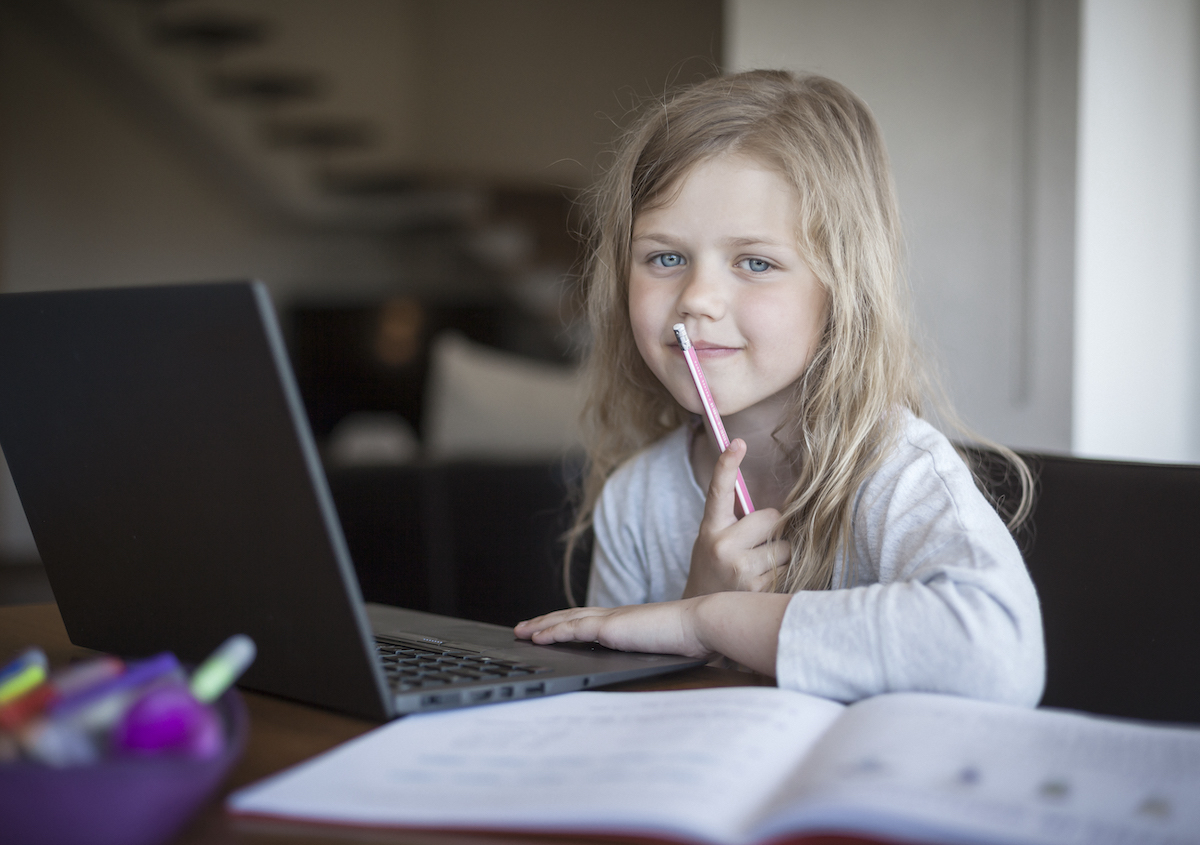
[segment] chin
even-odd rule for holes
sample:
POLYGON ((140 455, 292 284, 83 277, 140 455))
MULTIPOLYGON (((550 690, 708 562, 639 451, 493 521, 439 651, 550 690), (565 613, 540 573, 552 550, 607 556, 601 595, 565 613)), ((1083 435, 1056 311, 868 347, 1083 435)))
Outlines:
POLYGON ((697 415, 704 415, 704 410, 698 396, 695 392, 695 387, 688 383, 689 393, 681 395, 678 391, 668 388, 673 398, 680 407, 689 413, 697 415))

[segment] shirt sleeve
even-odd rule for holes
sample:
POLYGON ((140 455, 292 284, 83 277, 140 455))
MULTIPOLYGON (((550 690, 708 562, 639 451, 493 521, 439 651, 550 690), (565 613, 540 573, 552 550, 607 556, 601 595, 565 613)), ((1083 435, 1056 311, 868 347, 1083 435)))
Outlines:
POLYGON ((1034 587, 1019 552, 1006 527, 976 487, 969 471, 945 439, 927 426, 932 435, 906 436, 897 456, 865 483, 855 509, 853 547, 845 560, 857 587, 797 593, 789 603, 780 632, 776 676, 781 686, 848 702, 888 691, 938 692, 1033 706, 1039 701, 1044 684, 1045 660, 1040 611, 1034 587))
POLYGON ((586 601, 587 606, 600 607, 615 607, 648 602, 648 581, 645 569, 645 555, 634 521, 643 509, 636 486, 629 483, 629 473, 618 473, 611 477, 604 486, 593 515, 594 535, 594 548, 586 601))

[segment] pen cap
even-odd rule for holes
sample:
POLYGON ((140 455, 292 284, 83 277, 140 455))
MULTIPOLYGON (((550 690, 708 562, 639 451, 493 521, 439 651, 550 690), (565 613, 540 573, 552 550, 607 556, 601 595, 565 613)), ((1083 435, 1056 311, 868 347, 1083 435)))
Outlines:
POLYGON ((255 659, 256 647, 252 639, 245 634, 237 634, 230 637, 199 666, 193 674, 190 683, 190 691, 197 700, 207 703, 215 700, 236 681, 255 659))

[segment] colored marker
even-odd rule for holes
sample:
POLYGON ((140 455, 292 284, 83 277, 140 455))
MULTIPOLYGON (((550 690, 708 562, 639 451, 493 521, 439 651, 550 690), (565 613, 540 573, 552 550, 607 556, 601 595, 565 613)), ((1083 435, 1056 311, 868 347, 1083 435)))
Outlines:
POLYGON ((108 680, 88 687, 72 695, 65 696, 52 704, 47 711, 50 717, 56 719, 69 719, 89 731, 100 731, 109 729, 123 713, 131 701, 141 694, 142 688, 153 682, 171 678, 179 679, 183 677, 183 670, 176 657, 171 652, 164 652, 158 655, 129 664, 125 672, 108 680))
MULTIPOLYGON (((54 719, 46 717, 45 710, 68 694, 77 694, 122 672, 123 664, 114 658, 102 657, 55 673, 48 681, 39 684, 18 697, 0 706, 0 726, 11 733, 0 756, 11 757, 18 749, 31 759, 55 767, 95 763, 100 757, 96 744, 83 725, 72 719, 54 719)), ((30 649, 38 655, 30 668, 39 667, 44 656, 38 649, 30 649)))
POLYGON ((77 694, 88 688, 118 675, 124 671, 124 663, 115 657, 102 656, 52 673, 47 681, 34 687, 23 694, 0 705, 0 729, 14 731, 30 720, 40 715, 48 706, 67 696, 77 694))
POLYGON ((27 649, 10 662, 0 669, 0 687, 12 678, 24 670, 31 664, 40 664, 43 668, 48 669, 48 660, 43 650, 34 646, 27 649))
POLYGON ((209 658, 195 670, 190 681, 190 690, 197 700, 207 703, 214 701, 240 677, 256 658, 256 646, 252 639, 245 634, 234 634, 218 647, 209 658))
POLYGON ((53 767, 61 767, 92 764, 101 758, 107 734, 147 686, 173 679, 178 682, 183 676, 183 669, 173 654, 165 652, 153 657, 133 663, 121 674, 86 686, 51 702, 41 715, 25 724, 16 733, 23 752, 30 758, 53 767))
POLYGON ((39 718, 24 726, 16 732, 17 739, 24 754, 31 759, 55 768, 92 764, 100 760, 101 754, 97 743, 88 731, 68 720, 58 720, 46 718, 39 718))
POLYGON ((48 684, 42 684, 0 706, 0 730, 14 731, 41 713, 54 696, 54 689, 48 684))
POLYGON ((0 706, 17 698, 36 687, 46 680, 48 663, 45 653, 40 648, 30 648, 0 670, 0 706))
POLYGON ((125 670, 125 663, 117 657, 103 655, 86 661, 80 662, 56 671, 51 674, 49 682, 54 689, 57 698, 64 698, 77 695, 92 687, 123 674, 125 670))
MULTIPOLYGON (((707 418, 721 452, 726 450, 730 442, 699 361, 697 353, 688 336, 684 323, 674 324, 673 329, 699 395, 707 418)), ((735 483, 735 494, 743 516, 753 512, 754 508, 740 469, 738 469, 735 483)))
POLYGON ((150 689, 126 712, 114 731, 112 741, 115 748, 131 754, 155 754, 165 752, 179 752, 202 758, 217 756, 223 746, 221 723, 214 709, 209 704, 221 696, 251 664, 257 649, 250 637, 239 634, 229 638, 194 672, 187 687, 180 683, 160 684, 150 689))

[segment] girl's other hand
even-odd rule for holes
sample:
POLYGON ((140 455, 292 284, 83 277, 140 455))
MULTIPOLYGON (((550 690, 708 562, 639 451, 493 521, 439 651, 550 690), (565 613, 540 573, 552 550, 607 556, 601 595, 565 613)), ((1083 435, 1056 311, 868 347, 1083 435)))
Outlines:
POLYGON ((692 551, 689 575, 683 596, 687 598, 725 591, 767 592, 773 589, 777 577, 790 561, 790 547, 787 542, 773 537, 773 530, 781 514, 775 508, 758 509, 739 520, 734 514, 736 473, 746 452, 746 443, 736 438, 719 457, 708 490, 704 515, 692 551))
POLYGON ((594 642, 615 650, 673 654, 702 658, 710 657, 711 651, 698 636, 695 613, 698 600, 677 601, 611 608, 590 607, 561 610, 519 623, 514 630, 516 636, 542 645, 560 642, 594 642))

